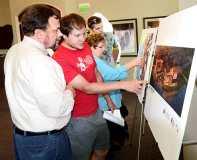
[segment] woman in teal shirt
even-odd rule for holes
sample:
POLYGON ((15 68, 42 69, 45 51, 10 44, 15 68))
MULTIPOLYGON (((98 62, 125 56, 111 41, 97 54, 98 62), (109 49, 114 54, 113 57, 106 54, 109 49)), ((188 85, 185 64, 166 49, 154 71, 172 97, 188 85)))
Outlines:
MULTIPOLYGON (((90 46, 96 62, 98 71, 99 71, 102 76, 103 80, 106 82, 123 80, 127 78, 128 76, 128 70, 138 65, 141 65, 142 63, 142 59, 140 58, 136 58, 133 60, 123 65, 113 66, 111 65, 101 58, 102 57, 106 47, 104 35, 97 33, 92 33, 87 37, 87 41, 90 46)), ((120 108, 121 107, 121 103, 122 95, 120 90, 117 90, 109 93, 112 100, 116 107, 116 108, 120 108)), ((99 105, 100 109, 104 111, 109 110, 108 104, 107 103, 105 99, 102 95, 100 95, 99 100, 99 105)))
MULTIPOLYGON (((124 65, 120 65, 116 67, 111 65, 110 63, 101 58, 104 52, 106 47, 105 40, 104 36, 100 33, 92 33, 87 37, 87 41, 90 46, 96 62, 98 71, 99 71, 102 76, 103 80, 106 82, 123 80, 127 78, 128 76, 128 70, 132 68, 137 65, 141 65, 142 63, 142 59, 140 58, 136 58, 133 60, 129 62, 124 65)), ((121 149, 121 146, 123 146, 125 142, 125 139, 129 137, 128 131, 128 127, 126 121, 124 127, 118 125, 112 122, 108 121, 107 122, 110 133, 111 150, 112 149, 121 149)), ((121 103, 122 97, 121 90, 117 90, 109 93, 110 97, 114 104, 117 110, 121 108, 124 109, 124 106, 123 108, 121 103)), ((99 95, 99 106, 101 110, 105 111, 111 109, 107 103, 103 95, 99 95)))

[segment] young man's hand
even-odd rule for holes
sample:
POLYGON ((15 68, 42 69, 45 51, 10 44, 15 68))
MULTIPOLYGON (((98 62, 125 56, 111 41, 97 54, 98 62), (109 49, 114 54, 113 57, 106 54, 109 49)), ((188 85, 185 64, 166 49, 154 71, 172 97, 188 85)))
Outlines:
POLYGON ((145 81, 133 80, 129 81, 122 81, 122 85, 123 89, 129 92, 132 92, 138 94, 141 92, 143 85, 145 85, 145 81))
POLYGON ((70 85, 67 85, 66 88, 66 90, 70 90, 72 93, 74 98, 76 95, 74 88, 70 85))

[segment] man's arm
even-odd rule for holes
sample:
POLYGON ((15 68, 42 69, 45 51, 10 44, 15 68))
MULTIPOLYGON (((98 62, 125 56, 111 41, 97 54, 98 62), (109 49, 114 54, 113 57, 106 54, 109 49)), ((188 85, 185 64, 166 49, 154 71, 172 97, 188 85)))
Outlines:
POLYGON ((74 89, 77 89, 85 92, 89 94, 102 93, 106 93, 115 90, 121 89, 125 90, 129 92, 139 93, 142 88, 142 86, 144 83, 144 81, 133 80, 131 81, 122 81, 118 82, 106 83, 98 82, 90 83, 86 80, 80 75, 79 74, 68 84, 71 84, 74 89))
POLYGON ((31 76, 31 83, 33 91, 33 93, 36 99, 36 101, 39 105, 41 112, 47 116, 52 117, 64 117, 70 114, 73 108, 74 104, 74 100, 73 95, 74 93, 71 87, 67 86, 64 80, 64 77, 61 69, 57 70, 57 68, 50 61, 48 57, 47 58, 43 57, 36 56, 32 57, 31 58, 31 62, 28 63, 34 63, 36 62, 36 65, 34 64, 34 68, 32 71, 31 76))

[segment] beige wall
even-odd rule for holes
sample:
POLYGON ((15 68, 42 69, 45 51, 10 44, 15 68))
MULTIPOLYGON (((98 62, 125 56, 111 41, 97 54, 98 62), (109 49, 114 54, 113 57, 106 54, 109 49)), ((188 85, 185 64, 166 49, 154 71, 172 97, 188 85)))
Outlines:
MULTIPOLYGON (((173 13, 177 11, 178 9, 178 0, 164 0, 166 1, 160 0, 148 0, 150 1, 144 0, 115 0, 117 1, 111 0, 98 0, 100 1, 93 0, 89 0, 90 6, 90 11, 89 15, 90 15, 96 11, 101 12, 105 15, 110 19, 116 19, 133 18, 141 16, 144 17, 151 16, 155 16, 168 15, 173 13)), ((66 0, 66 8, 67 12, 79 12, 78 8, 78 4, 81 2, 88 2, 88 0, 84 1, 80 0, 66 0)))
MULTIPOLYGON (((178 4, 178 0, 124 0, 56 0, 58 1, 50 0, 30 0, 32 1, 26 0, 9 0, 10 2, 10 6, 11 12, 12 22, 14 25, 14 27, 16 27, 15 20, 16 22, 16 17, 24 7, 30 4, 35 3, 46 3, 54 5, 61 9, 63 14, 68 13, 74 12, 79 13, 78 4, 84 2, 89 2, 91 6, 90 11, 88 14, 82 16, 87 17, 90 15, 95 12, 100 12, 104 14, 108 19, 112 20, 130 18, 137 18, 138 22, 138 33, 140 37, 140 35, 142 27, 142 18, 144 17, 169 15, 177 11, 178 11, 179 6, 178 4)), ((16 43, 16 29, 14 29, 14 33, 15 41, 16 43)))
POLYGON ((56 0, 58 1, 50 0, 30 0, 32 1, 28 0, 9 0, 10 4, 11 22, 12 20, 14 35, 14 43, 16 43, 19 38, 18 27, 17 23, 15 22, 17 22, 17 18, 20 12, 27 6, 31 4, 38 3, 45 3, 50 4, 55 6, 61 10, 64 15, 65 11, 64 13, 65 9, 65 0, 56 0))
POLYGON ((179 0, 179 9, 181 10, 192 6, 197 4, 197 0, 179 0))
POLYGON ((87 14, 82 16, 89 17, 92 13, 96 12, 100 12, 104 14, 109 20, 125 19, 132 18, 137 18, 138 26, 138 32, 139 38, 143 25, 143 17, 165 16, 166 16, 178 11, 179 7, 179 5, 178 0, 66 0, 66 13, 74 12, 79 13, 78 4, 78 3, 87 2, 89 1, 90 5, 90 12, 87 14))
POLYGON ((0 26, 2 26, 6 24, 11 24, 11 19, 10 12, 9 1, 7 0, 1 0, 0 3, 0 26))

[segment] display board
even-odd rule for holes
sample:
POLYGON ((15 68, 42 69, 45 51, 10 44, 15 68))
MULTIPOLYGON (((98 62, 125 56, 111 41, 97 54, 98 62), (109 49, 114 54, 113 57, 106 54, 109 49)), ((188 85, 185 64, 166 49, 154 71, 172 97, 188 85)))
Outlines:
MULTIPOLYGON (((144 81, 149 82, 150 72, 150 67, 152 64, 153 57, 152 59, 152 57, 154 53, 156 40, 157 34, 157 28, 151 28, 147 29, 144 29, 142 32, 142 33, 139 46, 138 57, 143 57, 144 61, 143 66, 141 67, 136 67, 136 79, 141 80, 146 80, 144 81)), ((145 89, 146 84, 144 84, 142 91, 138 96, 139 102, 142 103, 144 97, 145 89)))
MULTIPOLYGON (((197 5, 177 13, 176 13, 161 20, 158 30, 155 53, 154 62, 152 67, 150 84, 148 85, 146 95, 145 108, 144 113, 155 139, 157 142, 160 150, 165 160, 178 160, 182 144, 186 126, 191 125, 188 123, 197 123, 192 121, 187 121, 191 115, 189 113, 194 97, 192 98, 194 89, 197 70, 197 42, 196 38, 197 32, 196 28, 197 24, 196 18, 197 12, 197 5)), ((197 114, 197 110, 193 110, 197 114)))

